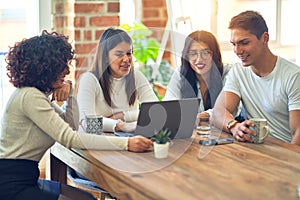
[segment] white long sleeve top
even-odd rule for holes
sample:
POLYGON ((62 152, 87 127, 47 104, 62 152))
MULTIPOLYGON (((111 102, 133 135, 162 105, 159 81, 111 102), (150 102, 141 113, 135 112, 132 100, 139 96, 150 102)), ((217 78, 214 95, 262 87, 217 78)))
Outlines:
MULTIPOLYGON (((77 96, 78 103, 80 116, 80 120, 85 118, 85 115, 94 115, 94 114, 103 116, 103 131, 108 132, 114 132, 115 125, 119 121, 108 118, 110 116, 116 113, 120 112, 124 112, 124 117, 126 122, 131 122, 136 121, 138 117, 139 109, 138 105, 142 102, 156 101, 158 100, 150 84, 144 75, 139 71, 135 69, 135 81, 137 93, 137 101, 135 101, 134 105, 130 106, 127 98, 125 86, 126 79, 123 77, 118 79, 116 78, 111 78, 112 82, 112 93, 111 95, 112 105, 108 105, 105 100, 102 89, 98 80, 95 75, 90 72, 86 72, 81 75, 78 87, 78 91, 77 96)), ((80 132, 83 131, 80 126, 79 128, 80 132)))

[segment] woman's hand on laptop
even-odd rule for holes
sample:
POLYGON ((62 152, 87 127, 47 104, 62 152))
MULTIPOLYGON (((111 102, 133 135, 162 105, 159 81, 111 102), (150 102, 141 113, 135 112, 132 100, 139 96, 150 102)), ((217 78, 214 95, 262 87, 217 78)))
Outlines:
POLYGON ((135 136, 133 137, 129 137, 128 142, 128 151, 137 152, 143 152, 149 149, 153 146, 153 142, 149 139, 142 136, 135 136))

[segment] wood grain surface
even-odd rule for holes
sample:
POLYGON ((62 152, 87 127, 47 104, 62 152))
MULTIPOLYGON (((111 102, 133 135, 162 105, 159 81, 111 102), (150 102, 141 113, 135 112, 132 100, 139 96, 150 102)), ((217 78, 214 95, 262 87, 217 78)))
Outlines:
MULTIPOLYGON (((51 148, 51 156, 55 158, 51 170, 52 174, 51 179, 65 181, 64 167, 55 168, 59 165, 67 164, 117 197, 122 200, 135 199, 190 199, 188 200, 210 199, 298 199, 298 188, 300 185, 300 147, 269 138, 262 144, 241 143, 236 141, 232 144, 209 146, 202 146, 198 144, 199 139, 204 139, 195 133, 193 138, 184 140, 174 140, 167 159, 155 159, 153 151, 142 153, 135 153, 124 151, 101 151, 73 149, 68 149, 58 144, 51 148), (59 164, 57 160, 64 162, 59 164), (54 169, 62 169, 60 172, 54 169)), ((218 137, 220 133, 214 131, 214 137, 218 137)), ((230 137, 229 135, 222 133, 220 137, 230 137)))

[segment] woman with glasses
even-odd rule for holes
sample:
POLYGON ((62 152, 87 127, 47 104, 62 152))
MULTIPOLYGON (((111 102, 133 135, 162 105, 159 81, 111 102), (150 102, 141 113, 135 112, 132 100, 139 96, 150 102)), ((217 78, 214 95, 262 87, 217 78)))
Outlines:
POLYGON ((158 100, 151 86, 145 76, 138 71, 134 69, 132 57, 133 51, 132 39, 130 37, 126 32, 120 29, 109 28, 103 32, 99 42, 95 58, 91 71, 86 72, 81 75, 78 87, 78 92, 77 96, 80 114, 80 119, 84 119, 85 115, 95 114, 104 116, 103 125, 103 131, 109 132, 120 131, 128 132, 133 131, 136 127, 136 122, 139 110, 138 106, 139 102, 154 101, 158 100))
POLYGON ((173 75, 168 85, 164 100, 198 97, 201 101, 199 107, 199 111, 200 115, 210 115, 218 95, 222 89, 225 75, 229 72, 230 67, 226 65, 224 67, 222 60, 220 49, 218 42, 213 34, 202 30, 193 32, 186 38, 184 47, 182 52, 181 65, 177 71, 173 75))

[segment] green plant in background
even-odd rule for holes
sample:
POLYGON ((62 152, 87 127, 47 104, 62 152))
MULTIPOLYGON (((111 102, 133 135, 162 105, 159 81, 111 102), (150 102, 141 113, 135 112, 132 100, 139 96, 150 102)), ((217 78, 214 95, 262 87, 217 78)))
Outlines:
POLYGON ((154 38, 149 36, 153 33, 150 29, 140 22, 136 22, 131 25, 127 24, 123 24, 118 27, 126 31, 130 35, 133 40, 134 56, 139 64, 139 70, 145 75, 149 82, 153 83, 154 82, 158 82, 165 87, 168 83, 173 73, 173 69, 167 61, 161 61, 156 77, 152 80, 153 67, 155 66, 155 61, 158 55, 160 47, 160 43, 154 38))
POLYGON ((151 137, 151 140, 157 143, 158 144, 165 144, 170 141, 169 135, 170 137, 171 131, 167 128, 165 129, 163 129, 156 133, 151 137))
POLYGON ((155 38, 149 37, 152 33, 153 32, 142 23, 140 22, 136 22, 131 25, 127 24, 123 24, 118 27, 122 29, 125 31, 130 35, 133 40, 134 53, 134 57, 138 60, 139 63, 146 64, 149 58, 150 59, 155 60, 158 54, 160 48, 160 44, 159 43, 155 38))
MULTIPOLYGON (((154 81, 157 82, 161 83, 161 85, 166 86, 167 86, 172 75, 174 71, 171 66, 167 61, 162 61, 160 64, 159 68, 154 81)), ((147 64, 142 67, 139 68, 140 71, 145 75, 148 80, 151 80, 153 71, 153 67, 149 64, 147 64)))
POLYGON ((173 73, 173 70, 170 64, 166 61, 161 62, 157 72, 153 78, 153 72, 156 65, 155 61, 158 55, 160 48, 160 44, 155 38, 151 37, 152 32, 150 29, 140 22, 136 22, 132 24, 123 24, 119 27, 128 33, 131 37, 133 41, 133 46, 134 50, 133 54, 138 64, 138 68, 145 76, 149 82, 153 84, 153 89, 158 98, 158 100, 162 100, 163 96, 160 96, 154 84, 159 85, 166 87, 173 73))
POLYGON ((174 73, 174 71, 172 67, 169 62, 165 61, 162 61, 160 64, 160 66, 158 70, 159 73, 157 73, 156 78, 156 80, 162 84, 163 86, 167 86, 167 85, 169 82, 173 73, 174 73))

